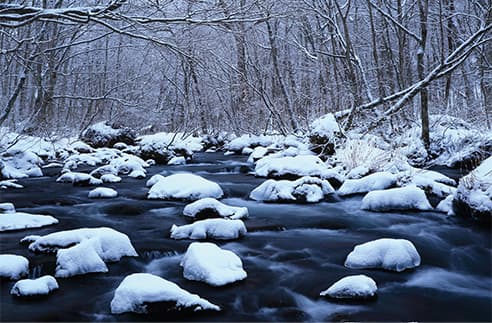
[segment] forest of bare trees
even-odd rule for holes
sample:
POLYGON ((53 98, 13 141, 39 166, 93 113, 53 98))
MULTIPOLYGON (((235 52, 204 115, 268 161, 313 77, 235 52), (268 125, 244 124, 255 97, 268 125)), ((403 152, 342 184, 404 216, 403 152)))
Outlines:
POLYGON ((492 3, 487 0, 226 0, 105 0, 83 1, 61 0, 31 0, 27 1, 0 1, 0 124, 22 132, 44 134, 77 132, 95 121, 108 120, 141 128, 152 126, 157 130, 210 133, 221 129, 238 133, 276 131, 286 133, 305 129, 311 120, 328 112, 336 112, 346 128, 358 127, 365 132, 388 125, 392 131, 422 123, 424 144, 428 142, 429 114, 450 114, 489 128, 492 104, 492 3))

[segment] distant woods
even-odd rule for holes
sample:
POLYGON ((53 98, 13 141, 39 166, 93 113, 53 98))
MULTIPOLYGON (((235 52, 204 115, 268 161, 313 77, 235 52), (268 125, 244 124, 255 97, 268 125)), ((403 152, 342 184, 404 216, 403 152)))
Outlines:
POLYGON ((151 126, 156 130, 208 133, 224 130, 240 133, 278 130, 284 133, 305 129, 314 118, 329 112, 336 112, 346 129, 357 127, 363 132, 379 129, 400 130, 404 127, 422 125, 424 143, 428 142, 428 114, 450 114, 490 128, 492 103, 492 3, 488 0, 415 0, 203 0, 120 0, 78 1, 58 0, 2 1, 0 7, 0 125, 45 135, 78 131, 93 122, 104 119, 140 128, 151 126))

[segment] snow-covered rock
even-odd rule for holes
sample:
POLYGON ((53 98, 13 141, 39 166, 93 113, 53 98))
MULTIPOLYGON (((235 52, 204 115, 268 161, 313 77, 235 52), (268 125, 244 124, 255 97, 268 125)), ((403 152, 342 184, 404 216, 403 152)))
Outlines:
POLYGON ((85 143, 81 141, 77 141, 73 143, 68 147, 80 153, 90 153, 94 152, 94 148, 85 143))
POLYGON ((99 187, 92 190, 88 193, 88 197, 91 198, 113 198, 118 196, 118 192, 115 190, 111 188, 101 187, 99 187))
POLYGON ((339 280, 332 285, 327 289, 321 292, 319 296, 328 296, 333 298, 344 299, 365 299, 370 298, 376 295, 377 289, 377 285, 373 279, 365 275, 353 275, 351 276, 347 276, 339 280))
POLYGON ((472 218, 489 224, 492 220, 492 157, 485 160, 475 169, 467 175, 460 179, 456 193, 453 202, 453 209, 456 214, 472 218))
POLYGON ((208 197, 219 198, 223 196, 223 191, 219 185, 200 176, 188 173, 181 173, 177 174, 174 174, 161 179, 151 187, 148 193, 148 199, 174 199, 195 200, 208 197))
POLYGON ((367 242, 363 244, 355 246, 353 250, 347 257, 345 261, 345 266, 349 268, 359 269, 368 268, 380 268, 400 272, 406 269, 413 268, 419 266, 421 259, 419 254, 414 246, 410 241, 403 239, 395 239, 384 238, 367 242))
POLYGON ((0 213, 0 232, 5 231, 18 230, 34 228, 37 228, 50 225, 57 224, 58 220, 52 216, 44 215, 32 214, 21 212, 15 212, 15 209, 14 212, 0 213))
POLYGON ((136 136, 135 132, 132 129, 113 124, 114 125, 110 125, 107 121, 103 121, 90 126, 82 132, 81 136, 81 140, 87 143, 91 146, 96 148, 105 147, 113 147, 113 145, 119 142, 122 142, 129 145, 134 145, 136 136))
POLYGON ((328 181, 313 177, 306 176, 294 181, 282 180, 267 180, 253 190, 250 194, 250 198, 257 201, 296 201, 313 203, 322 200, 325 196, 334 192, 333 188, 328 181))
POLYGON ((324 178, 328 178, 333 177, 333 170, 330 170, 319 157, 310 155, 301 155, 293 157, 286 157, 276 158, 271 156, 267 156, 257 161, 255 168, 255 175, 262 177, 281 177, 286 176, 293 177, 312 176, 324 178))
POLYGON ((111 174, 105 174, 101 176, 100 179, 103 183, 116 183, 121 182, 122 179, 119 176, 111 174))
POLYGON ((214 217, 220 217, 234 219, 240 219, 248 217, 248 209, 245 207, 239 207, 229 206, 220 202, 213 198, 203 198, 185 206, 183 211, 183 215, 193 218, 198 219, 214 217))
POLYGON ((17 281, 11 289, 10 294, 17 296, 31 296, 46 295, 59 288, 59 286, 55 278, 49 275, 45 275, 36 279, 25 279, 17 281))
POLYGON ((13 203, 6 202, 4 203, 0 203, 0 213, 15 213, 16 211, 13 203))
POLYGON ((453 205, 454 195, 449 195, 444 199, 439 202, 435 209, 436 211, 444 213, 448 215, 454 215, 453 205))
POLYGON ((103 261, 118 261, 124 256, 138 256, 130 241, 127 235, 110 228, 102 227, 99 228, 85 228, 63 231, 56 232, 43 236, 28 236, 21 240, 21 242, 30 242, 29 250, 36 252, 53 252, 63 248, 67 248, 86 240, 96 239, 100 241, 101 250, 96 250, 103 261))
POLYGON ((331 155, 335 152, 334 148, 335 148, 336 139, 341 136, 341 129, 336 120, 333 114, 329 113, 320 117, 312 122, 310 126, 309 138, 312 145, 312 150, 319 154, 327 155, 331 155))
POLYGON ((405 210, 415 210, 426 211, 433 210, 423 190, 413 185, 410 185, 405 187, 385 190, 378 190, 367 193, 363 199, 361 208, 365 210, 376 211, 405 210))
POLYGON ((348 195, 352 194, 365 193, 376 190, 383 190, 391 187, 395 185, 397 181, 397 177, 393 174, 389 172, 379 172, 357 179, 349 179, 345 180, 341 187, 339 188, 338 193, 340 195, 348 195))
POLYGON ((22 256, 9 254, 0 254, 0 277, 4 277, 12 280, 16 280, 22 277, 27 276, 29 268, 29 263, 28 259, 22 256))
POLYGON ((140 147, 139 152, 140 157, 146 159, 152 159, 159 164, 167 164, 173 157, 182 156, 186 159, 191 158, 194 151, 202 151, 202 137, 188 136, 181 133, 166 133, 162 132, 154 134, 142 136, 137 139, 140 147))
POLYGON ((70 172, 70 171, 63 174, 57 178, 56 182, 61 183, 70 183, 80 185, 100 185, 102 184, 102 180, 96 178, 90 175, 90 174, 78 172, 70 172))
POLYGON ((169 160, 167 164, 170 165, 184 165, 186 164, 186 160, 185 157, 181 156, 177 156, 179 157, 174 157, 169 160))
POLYGON ((111 313, 115 314, 119 314, 127 312, 143 313, 147 313, 147 304, 155 302, 176 302, 176 309, 186 308, 190 308, 196 311, 207 310, 220 311, 220 307, 211 303, 208 301, 199 297, 198 295, 192 294, 182 289, 176 284, 157 276, 144 273, 138 273, 127 276, 121 283, 115 291, 114 296, 111 302, 111 313))
POLYGON ((208 219, 197 221, 191 224, 180 226, 173 225, 170 230, 172 239, 210 239, 227 240, 236 239, 246 234, 247 231, 243 221, 239 220, 219 219, 208 219))
POLYGON ((186 279, 204 282, 213 286, 221 286, 245 279, 247 275, 243 268, 241 259, 232 251, 222 249, 213 243, 205 242, 195 242, 190 244, 180 263, 183 268, 183 274, 186 279))
POLYGON ((113 229, 104 228, 85 228, 52 233, 45 236, 28 236, 21 240, 21 242, 30 242, 29 249, 35 252, 56 252, 57 259, 55 277, 67 277, 89 273, 100 272, 108 272, 105 262, 113 262, 118 261, 125 256, 138 256, 129 239, 128 236, 113 229))
POLYGON ((0 178, 9 179, 15 179, 31 177, 38 177, 43 176, 42 170, 39 166, 42 162, 41 158, 30 150, 20 150, 12 148, 0 155, 0 178))
POLYGON ((258 135, 260 136, 246 134, 239 137, 235 138, 226 144, 225 143, 224 148, 230 151, 237 152, 242 152, 244 148, 254 148, 260 146, 266 147, 279 142, 285 137, 277 135, 258 135))
POLYGON ((164 176, 159 174, 154 174, 146 183, 146 187, 151 187, 157 183, 165 178, 164 176))

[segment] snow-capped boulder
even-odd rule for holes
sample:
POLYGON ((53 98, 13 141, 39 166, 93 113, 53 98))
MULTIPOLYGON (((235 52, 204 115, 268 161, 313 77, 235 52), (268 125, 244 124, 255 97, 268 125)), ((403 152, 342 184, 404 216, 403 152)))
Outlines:
POLYGON ((100 179, 103 183, 116 183, 121 182, 122 179, 119 176, 111 174, 105 174, 101 176, 100 179))
POLYGON ((67 277, 89 273, 100 272, 108 272, 105 262, 113 262, 118 261, 125 256, 138 256, 129 239, 128 236, 113 229, 104 228, 86 228, 52 233, 45 236, 28 236, 21 240, 21 242, 30 242, 29 249, 35 252, 56 252, 57 259, 55 277, 67 277))
POLYGON ((188 173, 181 173, 177 174, 174 174, 161 179, 151 187, 148 193, 148 199, 172 199, 195 200, 208 197, 215 198, 219 198, 223 196, 223 191, 219 185, 200 176, 188 173))
POLYGON ((94 148, 85 143, 81 141, 77 141, 73 143, 69 145, 69 147, 79 153, 90 153, 94 152, 94 148))
POLYGON ((25 279, 17 281, 11 289, 10 294, 17 296, 31 296, 46 295, 59 288, 59 286, 55 278, 49 275, 45 275, 36 279, 25 279))
POLYGON ((333 188, 328 181, 313 177, 306 176, 294 181, 282 180, 277 181, 272 179, 265 181, 250 193, 250 198, 257 201, 280 201, 293 201, 313 203, 322 200, 325 196, 334 192, 333 188))
POLYGON ((4 203, 0 203, 0 213, 15 213, 16 211, 13 203, 6 202, 4 203))
POLYGON ((167 165, 184 165, 186 164, 186 160, 185 157, 181 156, 171 158, 168 162, 167 165))
POLYGON ((132 129, 115 124, 110 125, 107 121, 103 121, 90 126, 82 132, 80 139, 91 146, 96 148, 107 147, 113 147, 116 143, 121 142, 130 145, 134 145, 135 143, 136 134, 132 129))
POLYGON ((22 256, 9 254, 0 254, 0 277, 4 277, 12 280, 16 280, 25 276, 27 276, 29 268, 29 263, 28 259, 22 256))
POLYGON ((118 192, 115 190, 111 188, 103 187, 99 187, 92 190, 88 193, 88 197, 91 198, 113 198, 118 196, 118 192))
POLYGON ((9 149, 9 150, 0 155, 0 179, 15 179, 31 177, 38 177, 43 176, 42 170, 39 166, 42 162, 41 158, 30 150, 9 149))
POLYGON ((56 182, 61 183, 71 183, 75 185, 101 185, 103 181, 94 177, 89 174, 78 172, 70 172, 70 171, 63 174, 57 178, 56 182))
POLYGON ((447 197, 447 196, 456 192, 456 188, 452 186, 456 186, 456 182, 452 179, 438 172, 434 171, 413 168, 409 170, 399 174, 399 182, 402 183, 407 182, 407 184, 412 184, 424 190, 428 195, 437 197, 441 199, 447 197))
POLYGON ((377 291, 377 285, 373 279, 365 275, 352 275, 344 277, 336 282, 327 289, 321 292, 319 296, 327 296, 332 298, 341 299, 366 299, 371 298, 375 296, 377 291))
POLYGON ((139 152, 140 157, 146 160, 149 159, 153 159, 158 164, 166 165, 173 157, 182 156, 186 159, 190 159, 192 156, 194 151, 201 151, 203 147, 201 142, 203 138, 192 136, 186 136, 181 133, 166 133, 162 132, 154 134, 142 136, 137 139, 140 147, 139 152))
POLYGON ((310 155, 300 155, 293 157, 288 156, 286 157, 277 158, 270 156, 265 157, 257 161, 255 168, 255 175, 262 177, 292 177, 296 178, 304 176, 312 176, 324 178, 328 178, 333 177, 333 170, 330 170, 319 157, 310 155))
POLYGON ((138 256, 127 235, 110 228, 102 227, 98 228, 85 228, 63 231, 56 232, 43 236, 28 236, 22 239, 21 242, 30 242, 29 250, 36 252, 54 252, 59 249, 68 248, 85 240, 98 239, 101 247, 97 250, 100 257, 105 261, 118 261, 124 256, 138 256))
POLYGON ((389 172, 379 172, 366 176, 359 179, 346 179, 338 190, 338 194, 343 196, 353 194, 365 193, 376 190, 383 190, 391 187, 395 185, 397 181, 397 176, 389 172))
POLYGON ((435 209, 436 211, 444 213, 448 215, 454 215, 453 205, 454 195, 450 195, 446 197, 446 198, 439 202, 435 209))
POLYGON ((283 139, 282 136, 258 135, 260 136, 246 134, 239 137, 233 139, 229 142, 224 145, 224 148, 230 151, 238 153, 243 151, 244 148, 254 148, 260 146, 267 147, 271 145, 279 142, 283 139))
POLYGON ((204 282, 213 286, 221 286, 245 279, 247 275, 243 268, 241 259, 232 251, 222 249, 213 243, 205 242, 195 242, 190 244, 180 263, 183 268, 183 274, 186 279, 204 282))
POLYGON ((195 311, 207 310, 220 311, 220 307, 211 303, 195 294, 191 294, 174 283, 157 276, 151 274, 141 273, 136 273, 128 276, 124 279, 115 291, 114 296, 111 302, 111 313, 115 314, 119 314, 127 312, 143 313, 147 313, 147 304, 158 302, 176 302, 175 309, 189 308, 195 311))
POLYGON ((453 202, 453 209, 456 214, 466 217, 470 217, 481 222, 488 223, 492 222, 492 157, 485 160, 474 170, 467 175, 460 179, 456 193, 453 202))
POLYGON ((345 267, 357 269, 370 268, 380 268, 400 272, 406 269, 413 268, 419 266, 421 260, 420 256, 412 242, 404 239, 395 239, 384 238, 367 242, 363 244, 355 246, 353 250, 347 257, 345 261, 345 267))
POLYGON ((245 207, 239 207, 229 206, 220 202, 213 198, 203 198, 185 206, 183 213, 185 216, 197 219, 220 217, 234 219, 240 219, 248 217, 248 209, 245 207))
POLYGON ((320 117, 312 122, 310 126, 309 138, 311 145, 311 149, 318 154, 331 155, 335 152, 335 148, 336 140, 341 137, 341 129, 335 118, 333 114, 329 113, 320 117))
POLYGON ((173 225, 170 230, 172 239, 206 239, 229 240, 236 239, 246 234, 247 231, 243 221, 239 220, 219 219, 208 219, 197 221, 191 224, 180 226, 173 225))
POLYGON ((426 211, 433 210, 423 190, 413 185, 400 188, 395 188, 384 190, 378 190, 367 193, 363 199, 361 208, 365 210, 374 211, 408 210, 415 210, 426 211))
POLYGON ((0 213, 0 232, 6 231, 28 229, 33 228, 37 228, 50 225, 57 224, 58 220, 52 216, 44 215, 32 214, 21 212, 15 212, 15 209, 13 212, 9 211, 8 213, 0 213))
POLYGON ((146 183, 146 187, 151 187, 157 183, 165 178, 164 176, 159 174, 154 174, 146 183))

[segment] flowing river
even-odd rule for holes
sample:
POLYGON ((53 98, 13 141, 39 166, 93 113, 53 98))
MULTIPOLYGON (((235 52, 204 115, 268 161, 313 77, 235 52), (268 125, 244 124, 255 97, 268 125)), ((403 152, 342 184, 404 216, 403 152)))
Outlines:
POLYGON ((21 254, 30 260, 30 279, 55 272, 55 255, 35 254, 19 243, 20 239, 30 234, 43 235, 57 231, 88 227, 111 227, 129 236, 139 256, 108 264, 109 272, 104 274, 90 274, 57 280, 61 288, 48 296, 31 299, 19 299, 9 294, 13 281, 1 280, 0 321, 307 321, 492 321, 492 259, 491 232, 466 220, 432 212, 373 213, 360 210, 361 196, 340 198, 335 195, 318 204, 289 204, 259 203, 248 199, 249 192, 265 180, 247 174, 249 167, 244 156, 224 156, 218 153, 197 153, 192 164, 181 166, 154 166, 148 169, 148 177, 158 173, 165 175, 183 171, 195 173, 218 183, 227 195, 221 202, 231 205, 248 207, 250 216, 245 222, 249 232, 244 238, 230 242, 214 241, 222 248, 234 251, 242 260, 248 275, 247 280, 223 287, 212 287, 202 283, 184 279, 179 262, 191 240, 174 240, 169 238, 170 226, 188 223, 182 215, 185 202, 146 200, 145 181, 124 177, 121 183, 103 185, 115 188, 119 194, 118 198, 101 200, 88 199, 87 194, 93 188, 54 183, 59 169, 44 170, 47 176, 22 180, 25 189, 9 189, 0 192, 0 202, 13 202, 19 211, 53 215, 61 222, 57 225, 36 229, 0 233, 1 253, 21 254), (124 277, 135 272, 146 272, 158 275, 222 307, 222 312, 175 313, 158 306, 151 306, 149 315, 132 314, 111 315, 109 305, 115 290, 124 277), (414 243, 422 258, 421 266, 400 273, 381 270, 364 270, 348 269, 343 266, 345 258, 355 245, 383 237, 408 239, 414 243), (379 287, 377 299, 367 302, 335 302, 319 296, 320 292, 345 275, 365 274, 373 278, 379 287))

